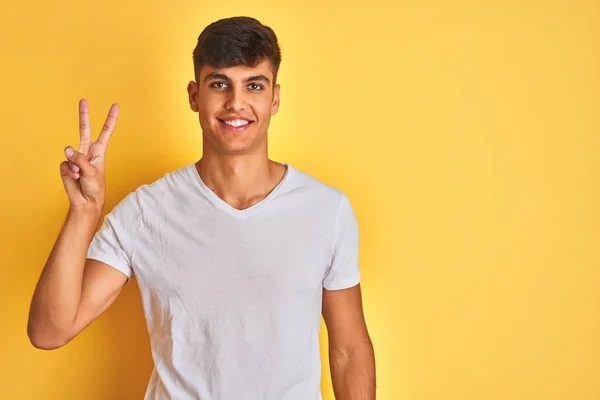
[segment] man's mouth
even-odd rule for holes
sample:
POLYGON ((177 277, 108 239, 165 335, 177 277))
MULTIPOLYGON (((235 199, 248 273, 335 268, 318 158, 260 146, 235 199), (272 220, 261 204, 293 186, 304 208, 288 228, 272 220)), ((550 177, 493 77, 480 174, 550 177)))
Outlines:
POLYGON ((237 132, 242 131, 248 128, 254 121, 243 119, 229 119, 225 120, 221 119, 218 119, 221 124, 224 128, 228 130, 237 132))

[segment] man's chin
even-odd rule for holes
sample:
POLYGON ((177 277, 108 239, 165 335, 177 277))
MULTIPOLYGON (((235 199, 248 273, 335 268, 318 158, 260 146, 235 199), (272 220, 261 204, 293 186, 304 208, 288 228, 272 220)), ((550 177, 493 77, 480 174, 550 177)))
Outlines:
POLYGON ((219 153, 230 154, 240 154, 249 153, 260 146, 260 138, 253 137, 246 132, 230 132, 232 131, 225 132, 220 130, 215 132, 217 134, 204 141, 207 144, 219 153))
POLYGON ((221 142, 219 148, 222 153, 231 155, 238 154, 242 154, 249 153, 253 147, 252 143, 240 142, 233 142, 221 142))

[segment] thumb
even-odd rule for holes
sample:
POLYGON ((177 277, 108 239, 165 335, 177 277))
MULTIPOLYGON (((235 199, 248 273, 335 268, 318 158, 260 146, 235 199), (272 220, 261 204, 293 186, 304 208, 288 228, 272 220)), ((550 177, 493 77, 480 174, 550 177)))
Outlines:
POLYGON ((89 161, 86 155, 80 152, 76 151, 70 146, 65 148, 65 154, 68 160, 73 164, 79 167, 79 174, 82 176, 90 177, 94 175, 95 169, 93 165, 89 161))

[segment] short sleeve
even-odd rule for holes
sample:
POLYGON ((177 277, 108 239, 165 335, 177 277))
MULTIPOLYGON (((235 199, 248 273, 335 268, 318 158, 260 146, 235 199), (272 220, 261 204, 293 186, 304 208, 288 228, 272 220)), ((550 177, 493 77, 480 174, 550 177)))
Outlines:
POLYGON ((357 285, 360 280, 360 273, 358 261, 359 234, 357 220, 353 209, 347 197, 343 194, 337 213, 336 223, 334 233, 334 240, 333 253, 330 265, 323 280, 323 287, 328 290, 338 290, 348 288, 357 285))
POLYGON ((129 194, 106 215, 100 229, 96 232, 88 249, 86 258, 100 261, 116 269, 126 275, 129 280, 133 274, 131 257, 133 253, 133 249, 139 230, 140 214, 135 192, 129 194))

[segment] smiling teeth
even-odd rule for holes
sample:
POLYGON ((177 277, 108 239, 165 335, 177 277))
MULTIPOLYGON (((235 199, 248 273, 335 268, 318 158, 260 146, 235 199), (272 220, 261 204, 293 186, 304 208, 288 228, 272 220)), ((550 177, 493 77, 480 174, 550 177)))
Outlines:
POLYGON ((250 122, 246 120, 233 120, 231 121, 225 121, 225 124, 235 127, 238 127, 246 125, 250 122))

